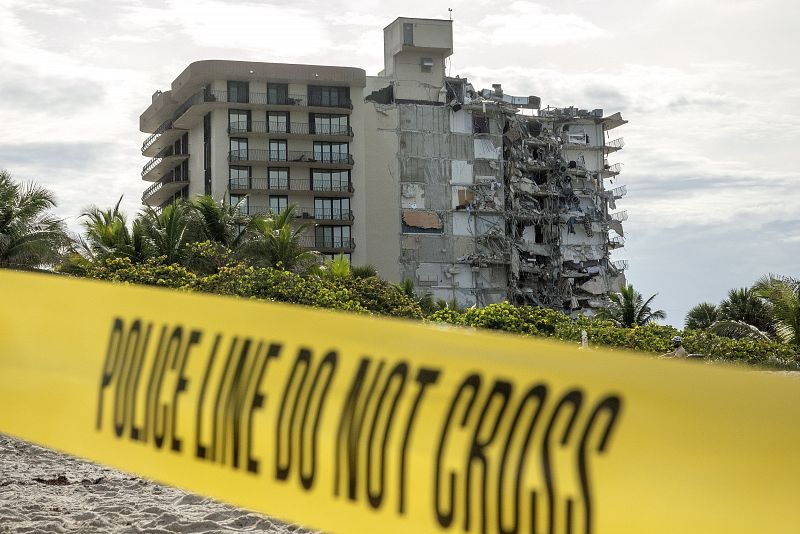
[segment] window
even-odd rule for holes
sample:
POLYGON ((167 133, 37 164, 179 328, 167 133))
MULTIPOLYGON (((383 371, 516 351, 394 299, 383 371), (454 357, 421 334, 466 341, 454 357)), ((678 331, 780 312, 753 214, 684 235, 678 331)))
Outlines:
POLYGON ((249 211, 248 206, 248 197, 244 195, 236 195, 230 194, 230 205, 233 206, 238 207, 240 213, 247 215, 249 211))
POLYGON ((269 161, 287 161, 287 140, 270 140, 269 145, 269 161))
POLYGON ((269 206, 270 212, 277 215, 287 209, 288 205, 288 196, 269 196, 269 206))
POLYGON ((314 207, 315 213, 315 219, 332 220, 351 220, 350 209, 350 198, 315 198, 315 203, 314 207))
POLYGON ((352 246, 350 234, 351 230, 350 226, 326 226, 320 225, 315 228, 316 248, 351 248, 352 246))
POLYGON ((349 160, 349 147, 348 143, 336 143, 314 142, 314 158, 315 160, 327 163, 347 163, 349 160))
POLYGON ((251 131, 251 115, 249 110, 237 110, 231 109, 229 112, 229 126, 228 128, 230 133, 247 132, 251 131))
POLYGON ((267 89, 268 104, 279 105, 288 105, 288 84, 268 84, 267 89))
POLYGON ((267 116, 268 120, 268 132, 283 133, 289 133, 289 112, 268 112, 267 116))
POLYGON ((349 92, 349 87, 308 86, 308 105, 312 106, 331 107, 350 107, 349 92))
POLYGON ((473 115, 473 133, 489 133, 489 119, 485 116, 473 115))
POLYGON ((310 114, 311 120, 311 133, 327 135, 349 135, 349 115, 317 114, 310 114))
POLYGON ((211 195, 212 191, 211 183, 212 179, 211 170, 211 113, 209 113, 204 116, 203 124, 204 132, 203 142, 204 152, 203 164, 204 168, 204 191, 206 195, 211 195))
POLYGON ((248 82, 244 82, 228 81, 228 102, 241 103, 249 103, 249 86, 248 82))
POLYGON ((245 166, 230 166, 229 171, 229 187, 232 189, 246 189, 250 188, 251 167, 245 166))
POLYGON ((248 138, 230 138, 230 161, 244 160, 248 159, 248 138))
POLYGON ((268 168, 268 189, 289 189, 289 170, 282 168, 278 169, 274 168, 268 168))
POLYGON ((432 72, 433 63, 433 59, 429 57, 423 57, 420 61, 421 68, 421 72, 432 72))
POLYGON ((413 23, 403 23, 403 45, 413 45, 413 23))
POLYGON ((338 171, 316 170, 312 170, 312 190, 319 191, 326 191, 345 192, 350 190, 350 171, 338 171))

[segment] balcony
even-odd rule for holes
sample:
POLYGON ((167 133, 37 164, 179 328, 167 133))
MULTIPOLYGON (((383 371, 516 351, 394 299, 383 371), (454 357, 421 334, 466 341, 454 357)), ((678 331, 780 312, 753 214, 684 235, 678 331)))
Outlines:
POLYGON ((603 148, 606 155, 610 153, 615 152, 622 149, 625 145, 623 138, 618 138, 616 139, 607 141, 603 148))
POLYGON ((158 180, 167 174, 181 162, 189 158, 189 154, 174 154, 172 146, 168 146, 151 159, 143 168, 141 175, 142 179, 146 181, 154 181, 158 180))
POLYGON ((354 161, 351 154, 335 153, 321 154, 309 151, 266 150, 253 149, 246 149, 242 150, 232 150, 229 154, 229 161, 255 165, 262 163, 279 163, 283 166, 317 167, 347 169, 352 168, 354 161))
POLYGON ((174 128, 172 119, 163 123, 155 132, 146 139, 142 146, 141 152, 143 156, 156 156, 162 150, 170 146, 184 134, 185 130, 174 128))
POLYGON ((259 136, 289 138, 324 138, 339 141, 349 141, 353 136, 353 130, 350 126, 318 125, 306 123, 279 123, 264 121, 254 121, 249 124, 245 122, 237 122, 229 124, 228 131, 231 135, 244 136, 259 136))
POLYGON ((627 189, 626 185, 622 185, 613 189, 608 192, 613 199, 620 199, 627 194, 627 189))
POLYGON ((331 252, 351 252, 355 247, 355 241, 351 238, 329 238, 307 235, 301 237, 301 245, 308 249, 317 250, 324 253, 331 252))
POLYGON ((618 271, 623 271, 628 269, 629 265, 629 264, 628 260, 619 260, 611 262, 611 265, 618 271))
POLYGON ((305 219, 310 220, 318 224, 351 224, 354 218, 351 210, 330 209, 306 207, 299 206, 295 208, 295 216, 299 219, 305 219))
POLYGON ((618 235, 614 236, 608 238, 608 245, 610 249, 615 249, 620 248, 624 246, 625 241, 624 237, 618 235))
POLYGON ((275 111, 284 111, 301 110, 311 112, 351 114, 352 110, 352 102, 348 99, 337 99, 332 100, 322 97, 314 97, 309 99, 307 95, 288 94, 282 95, 270 95, 266 93, 250 93, 246 95, 236 95, 236 98, 229 100, 227 91, 219 90, 202 90, 189 97, 182 105, 178 107, 173 117, 174 127, 188 129, 201 117, 211 109, 233 107, 240 109, 265 109, 275 111))
POLYGON ((233 178, 229 180, 229 190, 235 194, 246 194, 252 192, 263 192, 267 191, 277 194, 307 194, 313 196, 333 197, 352 196, 354 189, 351 183, 334 182, 330 183, 319 183, 313 184, 309 178, 291 179, 282 179, 254 178, 233 178))
POLYGON ((603 170, 600 171, 600 175, 604 178, 611 178, 617 175, 621 172, 622 163, 617 163, 610 165, 606 162, 604 166, 603 170))
POLYGON ((617 212, 609 214, 609 220, 613 221, 622 222, 627 220, 628 216, 627 211, 619 211, 621 212, 617 212))
MULTIPOLYGON (((295 206, 294 215, 296 219, 319 224, 325 224, 350 225, 354 219, 353 212, 349 210, 318 208, 307 206, 295 206)), ((250 216, 269 214, 277 215, 288 208, 271 208, 266 205, 257 205, 249 204, 240 206, 241 213, 250 216)))
POLYGON ((171 174, 162 178, 157 182, 153 184, 145 190, 142 196, 142 203, 151 206, 159 206, 165 201, 172 197, 178 191, 189 183, 188 177, 176 177, 171 174))

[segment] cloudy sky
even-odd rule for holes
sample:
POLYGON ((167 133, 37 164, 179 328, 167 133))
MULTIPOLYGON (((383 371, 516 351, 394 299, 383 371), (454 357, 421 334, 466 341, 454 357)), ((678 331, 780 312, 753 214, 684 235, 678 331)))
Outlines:
POLYGON ((398 16, 446 18, 453 8, 455 47, 449 73, 469 77, 477 88, 500 82, 509 94, 542 96, 543 104, 621 111, 630 124, 613 131, 625 137, 626 148, 611 157, 625 165, 614 185, 628 184, 628 195, 619 205, 630 217, 625 226, 626 247, 614 256, 630 260, 629 279, 643 294, 659 293, 656 304, 667 311, 669 323, 680 325, 688 308, 701 301, 719 302, 729 288, 747 285, 766 272, 800 275, 800 73, 799 1, 789 0, 584 0, 487 2, 410 0, 401 3, 367 0, 331 2, 245 2, 210 0, 131 1, 127 0, 0 0, 0 165, 19 179, 33 179, 57 192, 60 214, 76 229, 76 216, 90 203, 108 207, 122 194, 127 211, 135 213, 144 184, 138 179, 143 163, 138 118, 156 89, 165 89, 189 62, 206 58, 358 66, 375 75, 382 67, 382 28, 398 16))

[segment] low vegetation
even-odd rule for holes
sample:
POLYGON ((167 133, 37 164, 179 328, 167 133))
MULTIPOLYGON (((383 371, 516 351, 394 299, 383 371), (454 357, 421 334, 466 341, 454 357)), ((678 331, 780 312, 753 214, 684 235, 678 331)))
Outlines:
POLYGON ((573 318, 552 309, 498 303, 481 308, 460 309, 452 303, 435 302, 426 294, 418 292, 410 281, 395 285, 380 278, 373 266, 352 266, 343 258, 323 263, 318 255, 305 250, 299 243, 304 229, 291 224, 291 208, 277 215, 246 217, 234 206, 223 205, 208 197, 170 205, 159 211, 147 208, 130 223, 118 204, 111 209, 89 208, 83 215, 83 234, 68 237, 62 222, 48 213, 55 204, 52 194, 34 185, 17 185, 6 172, 0 172, 0 267, 53 270, 71 276, 275 301, 316 307, 493 330, 578 343, 584 330, 592 345, 662 354, 672 351, 671 338, 681 334, 688 352, 703 355, 706 360, 742 363, 778 369, 800 370, 800 283, 794 278, 769 275, 746 290, 735 290, 718 306, 703 302, 687 314, 685 331, 655 323, 664 317, 663 311, 650 309, 655 295, 646 300, 630 284, 611 297, 611 306, 596 318, 573 318))

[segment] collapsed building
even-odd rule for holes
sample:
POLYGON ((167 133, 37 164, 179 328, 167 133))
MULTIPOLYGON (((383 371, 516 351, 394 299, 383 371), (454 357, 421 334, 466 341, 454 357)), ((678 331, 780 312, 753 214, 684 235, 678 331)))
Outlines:
POLYGON ((623 284, 626 261, 610 259, 613 250, 623 246, 625 212, 615 208, 626 187, 613 185, 621 164, 608 161, 624 144, 609 133, 627 122, 617 113, 605 117, 602 110, 541 107, 540 97, 506 95, 500 84, 478 91, 465 77, 447 76, 447 62, 453 51, 453 21, 399 17, 384 29, 384 70, 372 77, 359 68, 235 61, 201 61, 190 64, 165 91, 156 91, 140 119, 141 131, 149 133, 141 152, 152 159, 142 168, 142 179, 149 183, 141 201, 158 209, 177 199, 206 194, 236 205, 246 214, 277 213, 294 204, 297 223, 310 226, 301 244, 329 258, 343 255, 356 264, 371 264, 389 281, 411 280, 419 292, 463 306, 481 306, 505 300, 551 307, 573 314, 589 314, 606 304, 608 293, 623 284))
POLYGON ((627 192, 624 186, 612 187, 621 165, 609 163, 607 156, 623 148, 622 138, 608 140, 610 131, 626 123, 619 113, 604 117, 602 109, 541 108, 539 96, 519 97, 504 94, 501 84, 478 91, 465 78, 444 76, 445 59, 452 53, 452 40, 446 39, 449 21, 399 19, 385 29, 386 67, 379 77, 367 77, 366 101, 373 104, 378 135, 366 141, 368 155, 392 142, 387 139, 396 135, 395 168, 389 165, 390 182, 396 175, 401 215, 399 276, 437 297, 465 306, 481 306, 502 300, 550 307, 574 314, 589 314, 606 305, 608 294, 624 283, 625 260, 611 261, 611 251, 624 245, 623 223, 627 212, 615 211, 617 202, 627 192), (422 71, 439 69, 438 84, 412 71, 422 71))

